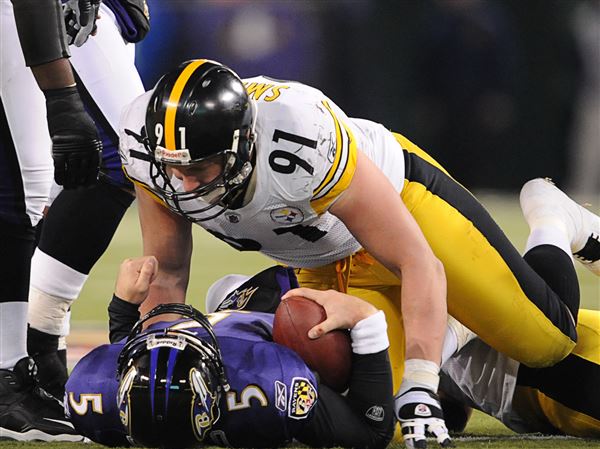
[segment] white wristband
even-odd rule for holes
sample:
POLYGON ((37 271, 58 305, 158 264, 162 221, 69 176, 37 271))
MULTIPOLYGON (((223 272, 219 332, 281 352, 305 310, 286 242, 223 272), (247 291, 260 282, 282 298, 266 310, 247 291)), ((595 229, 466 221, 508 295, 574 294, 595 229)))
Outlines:
POLYGON ((350 333, 352 342, 352 349, 355 354, 373 354, 384 350, 389 347, 389 342, 387 334, 387 325, 383 311, 378 312, 360 321, 352 328, 350 333))
POLYGON ((409 359, 405 361, 404 368, 404 374, 400 390, 398 394, 400 395, 412 388, 425 388, 437 394, 439 383, 439 365, 432 361, 420 359, 409 359))

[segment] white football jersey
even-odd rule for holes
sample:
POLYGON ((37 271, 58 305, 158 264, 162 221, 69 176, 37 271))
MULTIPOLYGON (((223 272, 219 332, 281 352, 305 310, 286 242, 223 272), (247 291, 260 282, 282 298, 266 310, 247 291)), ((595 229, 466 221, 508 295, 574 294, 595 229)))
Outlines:
MULTIPOLYGON (((360 245, 339 219, 329 213, 328 209, 349 185, 355 171, 357 151, 363 151, 388 177, 398 192, 402 189, 404 178, 404 158, 402 149, 392 133, 381 125, 365 120, 351 119, 320 91, 300 83, 275 80, 261 76, 243 80, 249 95, 256 107, 256 163, 253 175, 256 187, 251 200, 241 208, 227 211, 216 218, 198 223, 209 232, 240 250, 258 250, 276 260, 294 267, 312 267, 324 265, 348 256, 360 249, 360 245)), ((126 173, 135 182, 152 191, 153 184, 147 150, 130 133, 140 134, 145 121, 146 107, 153 92, 147 92, 134 101, 124 112, 120 129, 121 155, 126 173)), ((190 211, 201 208, 200 202, 197 206, 182 203, 183 208, 190 211)), ((172 178, 173 186, 181 191, 181 181, 172 178)))

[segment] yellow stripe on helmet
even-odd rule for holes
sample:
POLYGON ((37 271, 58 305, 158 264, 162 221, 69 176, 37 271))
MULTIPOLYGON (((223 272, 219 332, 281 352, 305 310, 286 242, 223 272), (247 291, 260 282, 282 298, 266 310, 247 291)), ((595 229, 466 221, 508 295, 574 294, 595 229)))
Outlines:
POLYGON ((188 81, 197 68, 208 61, 205 59, 199 59, 189 64, 182 72, 179 76, 174 85, 169 98, 165 114, 164 130, 165 136, 165 148, 168 150, 177 150, 175 135, 175 118, 180 97, 188 81))

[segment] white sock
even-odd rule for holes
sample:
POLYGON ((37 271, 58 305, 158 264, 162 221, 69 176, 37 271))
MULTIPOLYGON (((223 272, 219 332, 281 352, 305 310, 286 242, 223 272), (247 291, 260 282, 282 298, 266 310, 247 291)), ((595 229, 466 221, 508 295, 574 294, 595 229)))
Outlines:
POLYGON ((58 350, 66 350, 67 348, 66 336, 60 336, 58 340, 58 350))
POLYGON ((62 349, 66 349, 66 337, 70 335, 70 326, 71 310, 69 309, 66 314, 65 318, 63 319, 63 323, 61 328, 59 342, 59 350, 62 349))
POLYGON ((561 249, 573 260, 569 239, 565 231, 558 227, 550 225, 543 225, 532 228, 527 241, 525 249, 525 253, 526 253, 533 248, 542 245, 550 245, 555 246, 561 249))
POLYGON ((453 317, 448 314, 448 322, 442 350, 442 355, 441 366, 451 357, 459 351, 477 335, 453 317))
POLYGON ((36 248, 32 258, 31 271, 31 280, 30 284, 38 290, 52 296, 67 299, 72 301, 78 297, 88 276, 73 269, 36 248))
POLYGON ((20 301, 18 302, 6 302, 0 303, 0 369, 12 369, 19 360, 28 356, 27 349, 27 312, 28 306, 27 302, 20 301))
POLYGON ((73 269, 45 253, 37 248, 32 259, 29 299, 29 310, 28 319, 30 324, 34 329, 54 335, 65 335, 63 329, 68 311, 72 303, 79 295, 88 276, 73 269))
POLYGON ((28 321, 31 327, 39 331, 58 336, 62 334, 67 330, 65 324, 72 301, 72 300, 50 295, 39 290, 31 285, 29 293, 29 302, 28 321))
POLYGON ((448 325, 447 326, 442 350, 441 365, 442 365, 452 356, 456 353, 458 349, 458 345, 457 338, 455 331, 448 325))

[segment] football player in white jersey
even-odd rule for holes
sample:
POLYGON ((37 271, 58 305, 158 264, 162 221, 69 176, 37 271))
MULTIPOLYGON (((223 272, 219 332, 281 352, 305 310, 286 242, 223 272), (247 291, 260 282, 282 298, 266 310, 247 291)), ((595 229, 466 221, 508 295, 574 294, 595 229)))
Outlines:
MULTIPOLYGON (((530 366, 548 366, 562 359, 574 348, 576 337, 574 317, 579 307, 579 294, 568 288, 553 292, 531 266, 539 257, 534 246, 523 259, 480 204, 434 160, 406 138, 370 121, 350 118, 320 91, 302 84, 261 77, 242 80, 228 68, 209 60, 193 60, 164 75, 154 88, 134 101, 124 113, 120 128, 121 155, 126 173, 135 182, 145 255, 155 255, 162 266, 143 309, 148 309, 167 298, 174 302, 183 302, 190 274, 191 224, 195 223, 239 250, 258 250, 280 262, 296 268, 300 284, 315 289, 332 288, 361 297, 385 312, 390 326, 390 354, 397 388, 396 409, 408 446, 422 445, 425 432, 438 428, 442 417, 436 393, 447 309, 493 347, 530 366)), ((595 252, 597 217, 584 216, 566 197, 556 209, 561 218, 566 215, 570 233, 557 235, 554 249, 569 259, 565 285, 577 284, 576 275, 566 251, 582 254, 591 269, 600 271, 600 255, 595 252)), ((541 197, 558 196, 551 187, 541 186, 541 197)), ((539 221, 543 232, 553 220, 539 221)))

